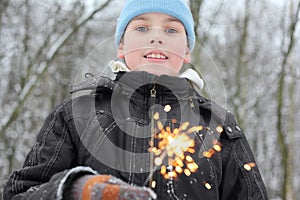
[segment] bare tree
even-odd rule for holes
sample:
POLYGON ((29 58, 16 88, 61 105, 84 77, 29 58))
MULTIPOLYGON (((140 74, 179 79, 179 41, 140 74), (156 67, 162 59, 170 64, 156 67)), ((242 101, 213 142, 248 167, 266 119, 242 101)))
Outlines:
MULTIPOLYGON (((80 36, 80 31, 87 29, 88 23, 92 21, 96 15, 102 12, 107 6, 113 2, 108 0, 99 1, 94 7, 86 6, 78 1, 69 2, 70 10, 63 7, 62 3, 55 2, 51 2, 47 5, 29 0, 22 2, 13 2, 9 1, 2 6, 1 1, 0 40, 1 49, 0 52, 0 65, 1 69, 0 73, 4 78, 1 83, 2 91, 8 91, 5 93, 0 93, 1 102, 0 131, 0 159, 0 172, 1 176, 7 177, 12 170, 19 166, 31 145, 48 109, 62 99, 57 100, 59 93, 64 94, 66 90, 59 90, 57 84, 64 84, 66 89, 71 75, 71 69, 74 69, 73 63, 74 58, 68 58, 68 54, 78 55, 75 50, 67 50, 76 46, 74 45, 80 42, 75 40, 80 36), (64 62, 64 67, 58 66, 60 62, 64 62), (71 66, 67 67, 69 61, 71 66)), ((89 46, 82 42, 81 46, 89 46)), ((1 186, 4 180, 1 178, 1 186)))
MULTIPOLYGON (((288 59, 284 63, 279 59, 286 56, 290 40, 295 45, 297 36, 294 32, 293 39, 290 34, 292 30, 295 32, 296 28, 280 26, 277 13, 284 7, 273 6, 265 1, 260 2, 248 1, 242 1, 236 8, 229 2, 224 3, 223 8, 218 9, 218 17, 211 19, 215 15, 204 16, 202 12, 201 24, 205 29, 206 42, 203 43, 204 47, 212 57, 220 69, 226 91, 229 108, 233 108, 234 114, 245 131, 253 148, 255 153, 264 178, 268 189, 271 197, 282 196, 279 188, 288 187, 290 199, 293 199, 292 191, 298 191, 292 188, 297 186, 293 183, 298 178, 290 176, 295 174, 295 167, 299 166, 299 162, 294 160, 295 151, 297 146, 292 144, 299 142, 299 137, 295 137, 295 121, 299 121, 299 113, 295 102, 296 95, 299 88, 295 84, 297 70, 295 66, 299 65, 299 61, 288 59), (283 135, 282 140, 287 149, 285 150, 289 155, 290 161, 281 160, 282 156, 282 148, 277 148, 278 143, 276 139, 281 137, 277 134, 278 118, 281 118, 281 127, 283 135), (281 81, 278 75, 281 71, 278 66, 285 71, 285 76, 281 95, 282 103, 278 104, 277 94, 282 89, 273 86, 281 81), (288 185, 283 184, 280 177, 286 170, 290 170, 289 183, 288 185), (280 38, 284 38, 284 53, 280 53, 280 45, 278 42, 280 38), (279 35, 283 31, 288 32, 286 36, 279 35), (208 29, 209 23, 213 24, 212 29, 208 29), (281 116, 276 113, 276 109, 281 111, 281 116), (286 163, 286 168, 283 167, 282 163, 286 163)), ((295 4, 293 8, 293 13, 291 18, 293 22, 297 21, 295 16, 299 16, 295 4)), ((216 77, 210 76, 211 82, 216 81, 216 77)), ((207 9, 207 3, 203 3, 203 10, 207 9)), ((220 4, 220 2, 214 2, 216 9, 220 4)), ((293 47, 288 54, 293 55, 293 47)), ((211 73, 211 67, 205 73, 211 73)), ((200 71, 203 73, 203 67, 200 71)))
MULTIPOLYGON (((53 61, 59 50, 73 34, 75 34, 78 29, 86 23, 91 19, 92 19, 94 15, 106 7, 111 1, 108 0, 102 5, 95 9, 86 16, 80 18, 60 36, 56 40, 48 49, 44 59, 37 63, 34 63, 32 67, 30 64, 27 68, 34 68, 36 72, 29 76, 25 76, 23 81, 25 84, 19 94, 19 98, 18 102, 15 107, 11 109, 11 113, 8 114, 8 117, 4 117, 4 122, 2 122, 0 129, 0 136, 4 135, 4 133, 9 125, 16 119, 19 113, 20 109, 23 105, 26 100, 31 93, 36 84, 40 79, 45 72, 49 67, 51 62, 53 61)), ((49 40, 44 40, 46 44, 49 40)), ((42 49, 39 51, 38 52, 42 52, 42 49)), ((41 48, 45 47, 43 45, 41 48)))
MULTIPOLYGON (((287 120, 283 114, 286 102, 284 100, 286 95, 284 92, 285 88, 288 87, 286 79, 287 75, 286 69, 287 69, 291 55, 292 55, 295 44, 295 36, 296 28, 299 20, 300 2, 299 0, 297 5, 295 14, 291 14, 290 19, 290 23, 287 34, 287 43, 286 45, 283 39, 282 46, 282 53, 283 59, 281 65, 281 69, 279 75, 278 82, 277 107, 277 136, 278 142, 280 149, 280 153, 282 161, 283 178, 282 181, 282 196, 283 200, 291 199, 294 193, 293 188, 293 153, 292 148, 294 147, 289 144, 288 136, 289 137, 293 138, 293 124, 290 124, 290 127, 287 132, 284 124, 287 120)), ((292 84, 289 89, 292 93, 294 90, 292 84)), ((293 109, 294 102, 292 100, 291 105, 291 109, 293 109)), ((295 116, 293 112, 290 112, 292 118, 295 116)), ((291 13, 293 13, 293 6, 291 6, 291 13)), ((292 96, 291 100, 294 98, 292 96)))
MULTIPOLYGON (((266 1, 221 1, 188 0, 195 22, 195 30, 197 37, 197 44, 193 52, 192 61, 193 67, 200 73, 207 85, 204 91, 205 95, 216 97, 224 95, 226 108, 232 110, 243 128, 252 146, 268 190, 270 198, 294 199, 300 195, 299 166, 299 147, 300 137, 296 134, 300 127, 299 123, 300 109, 298 103, 299 95, 299 50, 299 0, 291 0, 288 8, 283 7, 289 4, 285 1, 279 6, 266 1), (284 15, 281 23, 278 14, 282 11, 284 15)), ((98 61, 105 60, 110 50, 106 48, 94 50, 96 46, 108 37, 112 38, 115 22, 111 20, 116 18, 119 1, 95 0, 93 5, 79 0, 38 2, 34 0, 16 1, 2 0, 0 6, 0 83, 0 167, 1 185, 12 169, 20 167, 43 121, 51 109, 63 99, 68 97, 68 86, 74 77, 75 65, 79 68, 83 65, 94 66, 91 71, 101 67, 98 61), (111 29, 104 26, 109 21, 111 29)), ((219 98, 211 98, 220 104, 219 98)))

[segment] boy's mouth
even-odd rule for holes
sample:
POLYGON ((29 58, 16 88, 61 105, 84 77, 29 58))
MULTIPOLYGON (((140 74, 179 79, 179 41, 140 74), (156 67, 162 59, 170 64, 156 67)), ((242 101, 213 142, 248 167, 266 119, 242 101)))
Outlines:
POLYGON ((164 60, 169 58, 165 55, 161 53, 149 52, 151 53, 147 53, 144 57, 144 58, 151 59, 161 59, 164 60))

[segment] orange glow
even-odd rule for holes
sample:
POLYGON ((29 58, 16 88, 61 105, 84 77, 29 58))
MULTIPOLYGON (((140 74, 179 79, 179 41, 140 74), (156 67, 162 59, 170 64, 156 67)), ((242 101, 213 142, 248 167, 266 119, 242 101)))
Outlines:
POLYGON ((186 176, 190 176, 191 174, 191 173, 188 169, 184 169, 184 172, 186 176))
POLYGON ((204 185, 209 191, 212 187, 208 182, 205 182, 204 185))
POLYGON ((255 168, 256 164, 252 162, 250 163, 244 164, 243 168, 244 167, 247 171, 250 171, 254 166, 255 168))
MULTIPOLYGON (((198 170, 199 166, 194 160, 192 155, 196 152, 195 147, 195 142, 189 134, 203 130, 203 126, 197 126, 189 127, 190 123, 186 122, 182 123, 178 128, 169 127, 171 126, 164 127, 163 123, 159 119, 159 114, 155 113, 152 118, 157 121, 156 124, 159 131, 158 133, 154 135, 154 138, 158 139, 157 143, 152 142, 148 143, 150 144, 149 152, 153 153, 154 157, 154 164, 161 167, 160 173, 161 173, 165 179, 172 178, 176 178, 180 174, 184 173, 187 176, 191 176, 190 175, 198 170)), ((217 140, 213 140, 211 148, 203 152, 203 156, 207 158, 211 158, 216 152, 220 152, 222 149, 221 143, 217 140)), ((223 132, 223 126, 217 126, 215 130, 219 133, 223 132)), ((177 120, 174 119, 171 121, 175 124, 177 120)), ((207 183, 206 188, 212 187, 207 183)), ((208 127, 205 127, 206 130, 212 130, 208 127)))
POLYGON ((216 127, 216 131, 219 133, 222 133, 223 131, 223 127, 220 125, 216 127))
POLYGON ((195 141, 188 135, 196 131, 202 130, 202 126, 197 126, 189 128, 189 122, 185 122, 180 125, 180 127, 172 129, 169 127, 164 128, 163 124, 159 121, 159 113, 154 113, 153 117, 157 122, 157 127, 160 132, 154 135, 155 138, 160 139, 156 147, 153 142, 150 142, 150 146, 149 151, 153 153, 155 157, 154 162, 156 166, 161 166, 161 174, 166 178, 176 178, 180 174, 184 172, 188 177, 193 171, 194 172, 198 169, 198 165, 195 162, 191 156, 191 154, 195 153, 195 141), (167 164, 163 164, 164 159, 167 159, 167 164), (166 166, 171 166, 170 168, 166 166))

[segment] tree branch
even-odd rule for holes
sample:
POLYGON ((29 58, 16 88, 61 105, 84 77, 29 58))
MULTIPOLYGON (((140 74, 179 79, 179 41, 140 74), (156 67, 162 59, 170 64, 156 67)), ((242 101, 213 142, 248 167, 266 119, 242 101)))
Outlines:
POLYGON ((85 24, 94 17, 94 15, 105 8, 112 0, 107 0, 106 2, 91 12, 84 16, 78 19, 74 26, 68 29, 52 44, 44 60, 38 63, 34 67, 34 69, 37 69, 36 72, 25 85, 20 93, 19 98, 16 104, 14 104, 12 109, 10 113, 6 114, 1 122, 0 126, 0 139, 2 139, 1 137, 5 137, 5 132, 12 122, 17 119, 21 109, 25 102, 32 92, 36 84, 40 79, 49 67, 51 62, 53 61, 59 50, 68 40, 69 38, 77 32, 79 28, 85 24))

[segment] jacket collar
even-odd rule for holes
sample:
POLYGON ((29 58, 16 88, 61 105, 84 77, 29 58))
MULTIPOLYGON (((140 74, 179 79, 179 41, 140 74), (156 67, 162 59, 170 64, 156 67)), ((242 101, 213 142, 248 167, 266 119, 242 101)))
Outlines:
POLYGON ((103 76, 97 77, 93 77, 70 85, 70 91, 72 94, 81 91, 89 91, 93 92, 102 91, 114 92, 115 87, 117 86, 123 94, 140 98, 147 98, 151 96, 151 90, 154 89, 156 96, 161 97, 176 98, 177 100, 187 98, 194 95, 194 91, 191 86, 190 81, 185 78, 180 78, 178 77, 165 75, 159 76, 142 71, 131 71, 129 72, 118 72, 116 76, 115 81, 103 76))
POLYGON ((132 71, 130 72, 119 72, 116 77, 116 83, 120 88, 123 92, 123 94, 132 95, 136 97, 143 98, 151 97, 151 95, 159 97, 169 97, 169 98, 173 97, 177 99, 182 99, 187 98, 193 94, 193 89, 191 85, 187 79, 173 76, 163 75, 159 76, 142 71, 132 71))

